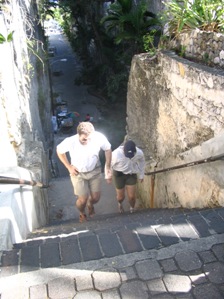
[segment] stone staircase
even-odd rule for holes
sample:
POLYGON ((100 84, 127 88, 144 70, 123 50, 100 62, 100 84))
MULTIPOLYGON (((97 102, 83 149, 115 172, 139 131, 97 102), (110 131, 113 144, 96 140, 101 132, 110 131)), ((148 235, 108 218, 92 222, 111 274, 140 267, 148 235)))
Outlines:
POLYGON ((177 209, 157 209, 139 210, 132 214, 126 212, 122 214, 96 215, 88 221, 84 223, 78 223, 78 221, 55 221, 49 225, 33 232, 24 242, 18 244, 14 244, 14 248, 9 251, 2 252, 1 259, 1 277, 10 276, 10 275, 52 267, 58 267, 76 263, 91 261, 126 255, 130 253, 138 253, 150 250, 155 250, 192 240, 195 240, 215 235, 224 233, 224 208, 216 208, 212 209, 191 210, 177 209))

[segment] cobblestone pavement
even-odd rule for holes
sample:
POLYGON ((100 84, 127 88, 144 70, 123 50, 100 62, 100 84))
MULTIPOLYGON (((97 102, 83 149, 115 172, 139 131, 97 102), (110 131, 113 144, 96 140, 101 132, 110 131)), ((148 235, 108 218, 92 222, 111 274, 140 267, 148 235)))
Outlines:
POLYGON ((79 298, 126 298, 130 299, 139 298, 206 298, 219 299, 224 298, 224 208, 197 210, 166 209, 139 211, 133 214, 97 216, 84 224, 80 224, 74 221, 63 222, 46 227, 33 233, 25 243, 16 244, 14 249, 2 253, 1 259, 0 298, 60 299, 79 298))

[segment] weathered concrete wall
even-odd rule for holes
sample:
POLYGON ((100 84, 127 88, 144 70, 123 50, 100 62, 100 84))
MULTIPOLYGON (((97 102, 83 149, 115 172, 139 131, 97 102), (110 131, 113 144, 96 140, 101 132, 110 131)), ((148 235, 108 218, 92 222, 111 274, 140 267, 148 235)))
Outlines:
MULTIPOLYGON (((46 58, 43 35, 40 26, 38 26, 36 2, 31 1, 16 1, 8 1, 1 4, 0 22, 1 32, 5 37, 13 31, 13 38, 11 42, 5 42, 0 45, 0 123, 1 131, 0 146, 1 150, 0 161, 1 170, 9 168, 16 169, 18 166, 24 169, 23 174, 28 173, 31 179, 47 184, 49 175, 48 166, 48 151, 51 145, 53 138, 53 134, 51 126, 51 112, 50 89, 48 72, 44 65, 46 58)), ((8 208, 16 219, 23 218, 28 223, 33 223, 24 229, 21 221, 17 222, 22 225, 18 230, 14 230, 13 225, 7 225, 9 221, 8 217, 3 217, 6 224, 5 226, 1 219, 1 236, 7 236, 15 235, 14 241, 26 236, 29 231, 42 225, 47 222, 47 192, 32 188, 25 194, 29 194, 30 200, 24 200, 25 208, 21 210, 13 209, 17 204, 18 198, 14 195, 19 193, 11 191, 12 199, 2 191, 0 197, 7 197, 8 208), (31 219, 35 213, 39 214, 32 222, 31 219), (2 231, 3 227, 9 231, 2 231)), ((7 207, 0 205, 0 213, 4 215, 3 210, 7 207)), ((10 176, 10 173, 3 171, 5 176, 10 176)), ((25 197, 24 193, 21 192, 21 197, 25 197)), ((14 190, 18 190, 17 186, 14 190)))
MULTIPOLYGON (((172 52, 162 52, 152 59, 148 54, 137 55, 133 58, 129 81, 127 103, 127 134, 132 139, 142 148, 146 156, 147 163, 146 172, 153 171, 155 164, 160 169, 182 164, 224 153, 223 141, 224 123, 224 105, 223 101, 224 95, 224 72, 213 68, 203 66, 178 57, 172 52)), ((174 171, 168 173, 156 175, 155 194, 155 207, 167 207, 180 206, 189 208, 196 207, 203 207, 213 204, 224 205, 224 180, 221 174, 224 170, 224 161, 212 163, 174 171)), ((146 176, 144 183, 139 186, 139 196, 146 207, 150 204, 151 178, 146 176)))

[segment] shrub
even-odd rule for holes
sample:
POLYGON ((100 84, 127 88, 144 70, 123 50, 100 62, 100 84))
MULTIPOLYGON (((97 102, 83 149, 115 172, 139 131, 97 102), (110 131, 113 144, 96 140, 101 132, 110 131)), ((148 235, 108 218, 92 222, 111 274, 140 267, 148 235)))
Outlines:
POLYGON ((171 36, 175 36, 182 31, 187 30, 195 29, 197 28, 201 30, 207 31, 220 32, 224 32, 224 0, 184 0, 180 1, 176 0, 172 0, 168 2, 164 2, 165 9, 161 16, 161 19, 164 25, 168 25, 169 35, 171 36))

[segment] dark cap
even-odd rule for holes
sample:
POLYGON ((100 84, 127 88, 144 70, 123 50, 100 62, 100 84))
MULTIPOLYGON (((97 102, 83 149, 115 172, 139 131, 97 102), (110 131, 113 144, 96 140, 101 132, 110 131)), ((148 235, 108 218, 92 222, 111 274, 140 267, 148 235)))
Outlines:
POLYGON ((136 147, 135 143, 131 140, 129 140, 125 142, 124 147, 124 153, 127 158, 133 158, 136 152, 136 147))

